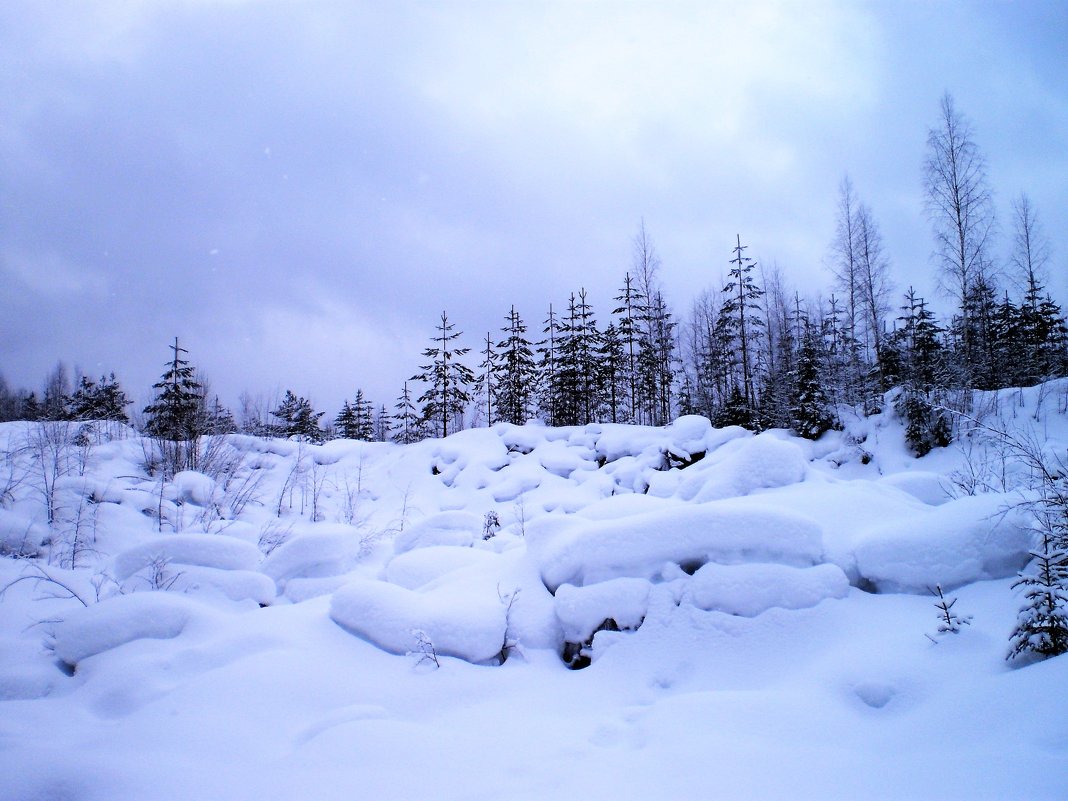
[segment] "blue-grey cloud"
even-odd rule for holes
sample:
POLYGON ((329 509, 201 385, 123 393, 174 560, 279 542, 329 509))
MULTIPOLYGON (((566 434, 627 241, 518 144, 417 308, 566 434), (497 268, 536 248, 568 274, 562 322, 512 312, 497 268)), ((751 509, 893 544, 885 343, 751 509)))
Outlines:
POLYGON ((630 260, 630 240, 643 217, 664 259, 662 280, 681 314, 694 294, 720 280, 736 232, 808 292, 830 286, 824 267, 839 179, 847 171, 882 225, 898 282, 934 294, 920 184, 924 142, 946 88, 973 122, 1002 208, 1021 190, 1029 192, 1054 245, 1054 279, 1064 282, 1068 108, 1061 5, 786 3, 307 3, 184 2, 39 4, 26 0, 0 8, 0 307, 4 316, 0 368, 12 384, 36 384, 58 357, 92 372, 115 369, 141 395, 161 369, 170 337, 181 335, 222 396, 287 386, 332 408, 359 386, 388 404, 415 367, 442 307, 475 344, 515 303, 533 329, 549 306, 585 284, 603 316, 630 260))

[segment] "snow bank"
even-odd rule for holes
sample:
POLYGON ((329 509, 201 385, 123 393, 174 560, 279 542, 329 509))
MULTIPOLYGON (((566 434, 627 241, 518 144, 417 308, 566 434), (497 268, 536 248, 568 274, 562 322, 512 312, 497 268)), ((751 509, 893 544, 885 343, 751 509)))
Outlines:
POLYGON ((418 593, 386 582, 358 580, 341 587, 332 597, 330 615, 336 623, 387 651, 399 654, 417 651, 417 632, 424 632, 438 655, 454 656, 475 663, 488 662, 498 655, 504 643, 506 626, 505 607, 498 598, 481 593, 432 592, 418 593))
POLYGON ((90 606, 76 610, 55 626, 55 654, 65 663, 75 666, 85 659, 139 639, 170 639, 178 636, 194 621, 205 620, 213 616, 210 609, 183 595, 164 592, 143 592, 116 596, 90 606))
POLYGON ((565 583, 557 589, 555 597, 555 613, 561 624, 565 641, 572 643, 585 643, 605 620, 612 619, 622 629, 637 628, 645 617, 651 584, 647 580, 635 578, 619 578, 579 588, 565 583))
POLYGON ((754 503, 737 501, 703 505, 687 505, 668 511, 600 522, 580 521, 557 517, 536 521, 528 530, 528 549, 539 566, 544 583, 551 591, 566 583, 579 586, 622 577, 651 578, 660 574, 666 563, 698 566, 708 562, 733 563, 759 561, 808 566, 822 561, 822 531, 811 519, 787 512, 771 510, 754 503))
POLYGON ((419 548, 434 546, 470 546, 476 541, 481 540, 484 518, 474 513, 463 511, 449 511, 432 515, 400 533, 394 540, 394 552, 399 554, 419 548))
POLYGON ((149 540, 120 553, 114 559, 115 579, 122 581, 158 560, 185 565, 196 565, 224 570, 254 570, 262 557, 259 550, 248 542, 224 535, 186 534, 155 535, 149 540))
POLYGON ((1031 542, 1031 531, 1017 512, 1005 512, 1014 499, 1001 493, 964 497, 922 513, 874 526, 867 530, 855 550, 857 572, 879 591, 924 593, 938 584, 947 589, 975 581, 1012 576, 1028 562, 1031 542))
POLYGON ((849 590, 849 580, 837 565, 825 564, 807 568, 799 568, 775 564, 724 565, 709 563, 700 568, 685 584, 681 600, 701 609, 748 617, 754 617, 771 608, 800 609, 812 607, 824 600, 845 598, 849 590))

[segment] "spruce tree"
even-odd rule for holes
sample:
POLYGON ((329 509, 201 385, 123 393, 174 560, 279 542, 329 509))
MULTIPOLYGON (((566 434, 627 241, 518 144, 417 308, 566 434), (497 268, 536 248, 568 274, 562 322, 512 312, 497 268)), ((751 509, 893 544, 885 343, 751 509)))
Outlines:
POLYGON ((99 383, 82 375, 78 387, 70 398, 69 407, 70 416, 76 420, 102 420, 119 422, 125 424, 130 421, 124 408, 133 402, 128 399, 112 371, 111 376, 101 376, 99 383))
POLYGON ((396 401, 390 429, 392 433, 391 438, 393 442, 404 445, 410 444, 419 441, 422 437, 417 413, 413 404, 408 382, 404 382, 402 390, 396 401))
POLYGON ((560 405, 558 391, 559 387, 557 374, 558 364, 560 332, 560 323, 552 304, 550 303, 547 317, 544 322, 543 332, 545 339, 540 342, 537 349, 540 357, 538 365, 538 384, 540 388, 538 407, 546 422, 551 426, 558 425, 560 405))
POLYGON ((742 254, 746 247, 741 245, 739 235, 728 275, 729 279, 723 290, 724 301, 721 307, 719 321, 734 353, 734 362, 737 372, 732 378, 732 387, 727 405, 732 408, 727 416, 733 423, 752 428, 757 427, 757 395, 754 358, 756 354, 756 346, 763 336, 764 321, 760 312, 763 292, 757 284, 753 275, 755 262, 742 254))
POLYGON ((352 405, 353 421, 353 434, 351 438, 362 441, 372 441, 374 437, 374 410, 373 403, 365 397, 362 390, 358 388, 352 405))
POLYGON ((611 313, 618 316, 618 325, 619 337, 625 360, 623 367, 623 382, 626 392, 625 405, 626 413, 625 422, 639 422, 639 356, 641 352, 643 339, 640 321, 644 318, 646 308, 645 299, 628 272, 625 276, 623 287, 614 299, 618 305, 611 313))
POLYGON ((199 459, 198 439, 203 432, 201 409, 202 404, 201 385, 195 379, 195 372, 187 360, 181 357, 189 352, 180 346, 177 336, 172 348, 173 356, 160 380, 152 386, 156 391, 155 401, 142 410, 146 417, 145 433, 157 440, 165 470, 172 474, 181 470, 195 470, 199 459))
POLYGON ((493 388, 498 417, 502 420, 517 425, 525 424, 532 413, 538 377, 538 371, 532 345, 526 336, 527 327, 513 305, 507 318, 507 325, 500 330, 507 336, 497 344, 498 364, 498 377, 493 388))
POLYGON ((831 410, 831 401, 821 379, 823 359, 820 339, 814 327, 806 323, 798 356, 795 374, 793 402, 791 406, 791 423, 794 431, 800 436, 814 441, 834 426, 834 417, 831 410))
POLYGON ((323 439, 323 432, 319 425, 319 421, 325 412, 316 412, 308 399, 296 396, 291 390, 287 390, 280 406, 270 413, 281 421, 281 430, 284 436, 297 438, 314 443, 321 443, 323 439))
POLYGON ((423 405, 422 420, 444 438, 449 434, 450 422, 459 420, 462 426, 462 416, 470 400, 469 389, 475 381, 474 372, 459 360, 470 351, 469 347, 456 347, 455 342, 463 332, 453 332, 454 326, 448 321, 446 313, 442 312, 440 324, 436 328, 437 332, 432 345, 423 351, 423 355, 432 361, 420 366, 422 373, 413 376, 411 380, 419 380, 428 386, 418 401, 423 405))

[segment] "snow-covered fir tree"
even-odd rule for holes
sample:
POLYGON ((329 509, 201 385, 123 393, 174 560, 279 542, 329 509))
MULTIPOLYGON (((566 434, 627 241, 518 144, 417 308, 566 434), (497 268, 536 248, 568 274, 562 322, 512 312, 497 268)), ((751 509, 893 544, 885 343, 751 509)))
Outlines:
POLYGON ((448 320, 446 313, 442 312, 432 345, 423 351, 423 356, 431 361, 419 367, 423 371, 411 378, 426 384, 426 390, 419 400, 422 405, 421 419, 437 436, 446 437, 451 429, 455 431, 463 428, 463 415, 471 399, 469 390, 475 382, 475 374, 461 360, 471 348, 457 346, 456 341, 461 335, 448 320))

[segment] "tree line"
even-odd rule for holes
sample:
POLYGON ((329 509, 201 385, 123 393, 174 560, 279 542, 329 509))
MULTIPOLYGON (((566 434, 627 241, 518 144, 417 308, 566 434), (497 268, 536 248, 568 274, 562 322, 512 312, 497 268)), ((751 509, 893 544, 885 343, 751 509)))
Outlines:
MULTIPOLYGON (((832 253, 833 290, 828 298, 807 298, 789 288, 780 270, 755 263, 740 235, 724 255, 726 281, 695 300, 682 320, 669 308, 660 280, 661 262, 643 222, 633 242, 632 261, 601 324, 584 287, 548 310, 533 334, 514 305, 474 351, 443 311, 419 366, 388 409, 357 389, 332 420, 291 389, 275 404, 242 395, 238 416, 214 399, 176 341, 166 370, 138 421, 147 433, 186 440, 200 434, 238 431, 261 436, 298 436, 315 442, 331 437, 408 443, 470 427, 538 420, 556 426, 603 422, 663 425, 679 414, 702 414, 718 425, 740 425, 750 429, 787 428, 812 439, 839 424, 838 411, 843 405, 867 414, 879 410, 887 391, 900 386, 894 402, 907 422, 909 442, 918 455, 949 440, 950 424, 938 409, 955 402, 966 408, 970 390, 1030 385, 1068 373, 1068 324, 1045 285, 1052 253, 1027 195, 1014 201, 1009 258, 997 258, 997 223, 984 160, 971 128, 948 94, 941 99, 939 122, 928 131, 923 190, 935 245, 939 288, 953 306, 949 318, 940 320, 913 286, 896 292, 877 218, 846 176, 840 186, 832 253)), ((103 419, 129 422, 127 397, 113 374, 95 380, 80 375, 73 389, 62 363, 46 379, 42 393, 10 390, 0 376, 0 419, 103 419)))

